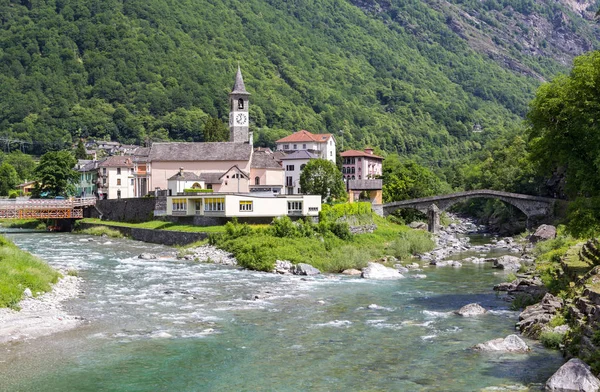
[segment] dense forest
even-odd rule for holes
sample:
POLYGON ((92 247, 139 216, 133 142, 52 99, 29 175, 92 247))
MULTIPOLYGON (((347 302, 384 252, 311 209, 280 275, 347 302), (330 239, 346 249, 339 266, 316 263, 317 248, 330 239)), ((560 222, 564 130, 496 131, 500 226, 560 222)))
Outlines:
POLYGON ((514 57, 532 72, 523 72, 500 58, 489 55, 490 46, 481 51, 468 38, 459 16, 466 9, 478 18, 479 31, 492 30, 509 11, 522 17, 537 11, 542 19, 554 15, 556 6, 563 10, 572 34, 595 46, 594 27, 559 3, 522 1, 520 7, 496 0, 435 3, 412 0, 368 1, 322 0, 318 1, 248 0, 19 0, 0 0, 0 137, 31 142, 24 147, 36 154, 70 145, 78 138, 101 138, 141 144, 158 140, 202 141, 205 124, 211 119, 227 120, 227 99, 238 63, 242 66, 248 90, 252 93, 251 119, 258 143, 268 145, 283 135, 302 129, 343 135, 345 146, 360 148, 367 144, 417 160, 435 169, 479 151, 492 140, 518 134, 530 100, 541 80, 568 69, 563 57, 527 53, 511 47, 514 57))

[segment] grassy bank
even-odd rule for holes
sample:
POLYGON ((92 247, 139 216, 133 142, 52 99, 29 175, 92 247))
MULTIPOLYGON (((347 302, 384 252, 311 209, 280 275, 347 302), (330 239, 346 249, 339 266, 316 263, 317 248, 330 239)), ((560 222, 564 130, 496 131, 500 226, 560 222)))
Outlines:
POLYGON ((18 303, 22 297, 24 289, 29 288, 33 293, 42 292, 48 292, 51 288, 51 284, 57 282, 60 276, 58 272, 53 269, 46 263, 27 252, 21 250, 4 237, 0 236, 0 307, 5 307, 16 308, 18 303))
POLYGON ((324 272, 339 272, 351 268, 359 269, 365 267, 367 262, 389 255, 405 259, 416 253, 421 253, 433 249, 434 245, 429 233, 411 229, 406 226, 396 224, 379 217, 369 215, 360 217, 363 222, 366 218, 377 225, 377 229, 372 233, 351 235, 346 222, 322 220, 317 225, 306 221, 293 222, 287 217, 277 219, 267 228, 253 228, 246 224, 228 223, 225 227, 226 233, 212 235, 209 242, 234 254, 241 266, 255 270, 268 271, 273 269, 276 260, 288 260, 294 263, 308 263, 324 272))
POLYGON ((96 226, 81 230, 77 230, 78 233, 96 236, 105 236, 113 238, 124 238, 124 235, 119 231, 106 226, 96 226))
POLYGON ((46 221, 34 219, 0 219, 0 227, 11 228, 17 228, 32 229, 45 230, 47 226, 45 222, 46 221))
POLYGON ((180 224, 156 220, 140 223, 130 223, 111 221, 102 220, 94 218, 86 218, 81 220, 81 222, 106 226, 113 226, 148 229, 163 230, 171 231, 192 232, 224 233, 225 231, 224 226, 200 226, 180 224))

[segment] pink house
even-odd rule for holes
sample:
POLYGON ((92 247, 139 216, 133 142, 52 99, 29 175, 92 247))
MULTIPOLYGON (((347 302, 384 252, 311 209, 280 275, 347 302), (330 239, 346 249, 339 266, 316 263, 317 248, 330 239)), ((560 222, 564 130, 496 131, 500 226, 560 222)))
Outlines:
POLYGON ((352 180, 373 179, 382 175, 382 165, 383 157, 378 156, 373 154, 373 149, 367 147, 365 151, 349 150, 341 153, 342 161, 342 173, 345 180, 352 180))

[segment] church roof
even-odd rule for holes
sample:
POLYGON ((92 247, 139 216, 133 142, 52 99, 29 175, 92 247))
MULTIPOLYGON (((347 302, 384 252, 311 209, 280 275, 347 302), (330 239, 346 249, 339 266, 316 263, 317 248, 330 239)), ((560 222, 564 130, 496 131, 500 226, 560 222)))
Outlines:
POLYGON ((202 143, 186 142, 173 142, 171 143, 154 143, 151 148, 149 158, 150 161, 240 161, 248 161, 251 157, 252 149, 252 145, 245 143, 221 142, 206 142, 202 143))
POLYGON ((240 67, 238 65, 238 69, 237 72, 234 86, 232 91, 231 94, 244 94, 248 95, 250 94, 246 91, 241 71, 240 67))
POLYGON ((305 130, 301 130, 276 141, 276 143, 313 142, 323 143, 327 141, 333 135, 329 134, 313 134, 310 132, 305 130))
POLYGON ((251 162, 251 168, 260 169, 276 169, 283 170, 283 169, 276 157, 270 149, 267 149, 268 151, 257 149, 255 149, 251 162))

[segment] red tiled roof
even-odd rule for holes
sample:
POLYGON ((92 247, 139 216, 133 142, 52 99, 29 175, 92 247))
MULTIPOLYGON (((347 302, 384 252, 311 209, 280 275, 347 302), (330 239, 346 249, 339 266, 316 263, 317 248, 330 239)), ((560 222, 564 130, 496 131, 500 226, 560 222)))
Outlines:
POLYGON ((318 142, 320 143, 325 142, 333 135, 329 134, 313 134, 310 132, 305 130, 301 130, 283 138, 276 141, 276 143, 283 143, 306 142, 318 142))
POLYGON ((355 150, 347 150, 349 151, 345 151, 340 154, 341 157, 366 157, 379 159, 383 159, 385 158, 376 155, 367 153, 367 152, 355 150))

